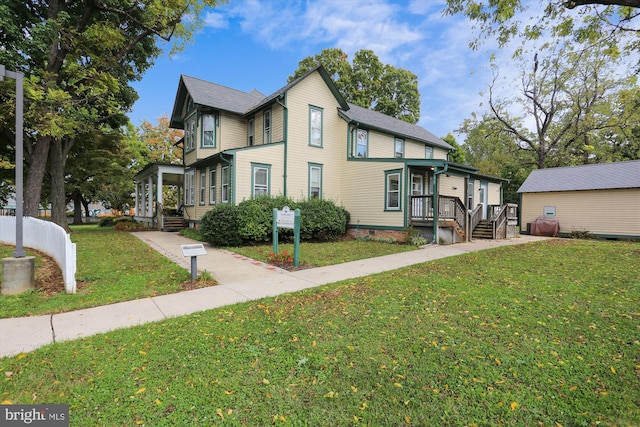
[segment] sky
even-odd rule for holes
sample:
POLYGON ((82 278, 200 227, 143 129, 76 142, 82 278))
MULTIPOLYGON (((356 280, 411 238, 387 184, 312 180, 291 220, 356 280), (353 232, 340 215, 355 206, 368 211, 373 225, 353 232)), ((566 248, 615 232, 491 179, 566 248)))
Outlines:
POLYGON ((171 113, 181 73, 242 91, 256 90, 268 96, 287 84, 287 78, 295 72, 301 59, 318 54, 325 48, 341 48, 352 59, 355 52, 362 49, 372 50, 383 63, 406 69, 417 75, 421 97, 421 117, 418 124, 441 137, 453 132, 475 111, 481 111, 482 94, 492 79, 488 56, 497 53, 502 74, 514 72, 508 53, 495 48, 495 42, 487 40, 477 52, 469 48, 469 42, 475 35, 471 22, 461 16, 443 16, 444 0, 229 0, 228 4, 207 11, 204 16, 205 25, 182 52, 170 58, 165 52, 140 80, 132 84, 140 96, 130 115, 133 124, 138 127, 144 119, 155 124, 158 118, 171 113))

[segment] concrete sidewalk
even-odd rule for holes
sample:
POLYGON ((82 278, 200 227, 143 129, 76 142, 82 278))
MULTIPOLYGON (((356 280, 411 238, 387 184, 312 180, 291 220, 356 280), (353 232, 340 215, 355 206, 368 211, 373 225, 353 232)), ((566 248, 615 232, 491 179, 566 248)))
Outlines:
MULTIPOLYGON (((113 330, 184 315, 246 301, 297 291, 343 280, 370 275, 428 261, 501 246, 526 243, 546 238, 524 235, 514 239, 494 241, 488 240, 477 240, 471 243, 443 246, 429 245, 419 250, 350 262, 332 266, 308 269, 291 272, 204 244, 208 254, 197 258, 198 271, 208 271, 219 282, 218 286, 147 298, 53 315, 0 319, 0 358, 30 351, 51 343, 81 338, 113 330)), ((195 242, 176 233, 154 231, 133 233, 139 238, 161 253, 190 271, 190 259, 182 255, 181 245, 195 242)))

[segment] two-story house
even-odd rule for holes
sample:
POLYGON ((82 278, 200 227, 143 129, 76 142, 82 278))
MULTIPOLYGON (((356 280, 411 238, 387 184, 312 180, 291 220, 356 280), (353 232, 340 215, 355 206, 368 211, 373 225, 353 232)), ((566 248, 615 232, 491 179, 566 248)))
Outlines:
POLYGON ((325 69, 320 66, 268 96, 255 91, 244 92, 183 75, 180 79, 170 122, 170 127, 184 129, 184 169, 159 170, 167 165, 150 166, 136 177, 136 219, 161 226, 162 192, 157 189, 165 182, 183 174, 183 218, 191 226, 196 226, 203 215, 218 203, 237 203, 257 195, 282 195, 297 199, 318 197, 333 200, 351 213, 350 234, 399 237, 411 225, 431 241, 450 243, 467 240, 481 219, 491 219, 502 210, 502 180, 478 174, 476 168, 447 161, 451 146, 423 128, 368 109, 345 102, 325 69))

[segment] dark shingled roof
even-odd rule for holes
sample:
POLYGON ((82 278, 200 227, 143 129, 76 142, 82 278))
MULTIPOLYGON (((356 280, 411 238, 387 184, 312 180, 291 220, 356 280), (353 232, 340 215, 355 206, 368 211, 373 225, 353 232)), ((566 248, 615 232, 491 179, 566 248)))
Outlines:
POLYGON ((253 105, 263 100, 265 96, 257 90, 253 90, 250 92, 245 92, 195 78, 185 75, 181 75, 182 79, 188 92, 193 99, 194 103, 240 114, 242 114, 253 105))
POLYGON ((361 124, 365 127, 423 142, 451 151, 453 147, 427 130, 421 127, 384 114, 376 111, 371 110, 349 103, 349 110, 341 110, 341 114, 349 120, 361 124))
POLYGON ((533 170, 517 192, 521 193, 548 192, 610 189, 633 188, 640 188, 640 160, 622 162, 606 163, 568 167, 533 170))

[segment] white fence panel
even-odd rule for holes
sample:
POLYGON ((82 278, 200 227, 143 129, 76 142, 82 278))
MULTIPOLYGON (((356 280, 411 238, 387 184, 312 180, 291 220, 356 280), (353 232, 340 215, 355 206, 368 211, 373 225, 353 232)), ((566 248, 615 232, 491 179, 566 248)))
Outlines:
MULTIPOLYGON (((23 246, 35 249, 45 253, 55 259, 61 269, 65 284, 66 293, 76 293, 76 244, 71 242, 70 237, 63 228, 54 223, 30 217, 23 217, 23 246)), ((16 218, 11 216, 0 216, 0 242, 16 245, 16 218)))

